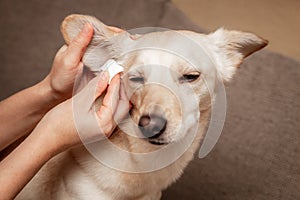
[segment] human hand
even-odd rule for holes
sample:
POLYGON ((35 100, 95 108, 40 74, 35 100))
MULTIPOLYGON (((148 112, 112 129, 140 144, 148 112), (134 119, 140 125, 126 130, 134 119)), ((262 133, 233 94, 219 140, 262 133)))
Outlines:
POLYGON ((93 79, 77 94, 72 98, 60 104, 48 112, 38 125, 36 129, 45 129, 49 131, 40 131, 45 133, 47 138, 45 141, 51 142, 52 146, 60 152, 74 145, 82 143, 87 143, 103 139, 110 136, 119 121, 123 119, 130 109, 130 104, 127 98, 122 85, 120 82, 120 75, 116 75, 112 80, 108 88, 108 72, 103 72, 93 79), (106 89, 107 87, 107 92, 103 99, 102 103, 99 105, 100 102, 96 100, 106 89))
POLYGON ((0 186, 1 199, 13 199, 32 178, 38 171, 49 159, 73 146, 78 144, 102 139, 110 136, 118 121, 128 113, 129 107, 129 102, 120 83, 120 76, 116 74, 108 88, 108 73, 106 72, 93 79, 77 94, 72 98, 56 106, 45 115, 32 132, 21 144, 0 163, 0 186), (107 92, 101 104, 96 99, 107 89, 107 92), (80 137, 77 133, 77 130, 80 130, 80 137))
POLYGON ((83 68, 83 64, 81 61, 83 55, 86 49, 92 38, 93 34, 93 27, 87 23, 79 34, 72 40, 68 46, 65 45, 59 49, 54 59, 52 67, 50 72, 44 81, 50 88, 51 92, 56 100, 62 101, 71 97, 73 89, 74 82, 77 75, 82 73, 83 68))

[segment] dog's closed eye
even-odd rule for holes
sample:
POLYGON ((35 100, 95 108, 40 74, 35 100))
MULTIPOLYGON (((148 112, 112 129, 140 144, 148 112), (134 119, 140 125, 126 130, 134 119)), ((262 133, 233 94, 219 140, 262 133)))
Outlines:
POLYGON ((183 76, 179 78, 180 82, 192 82, 196 80, 200 77, 200 73, 198 72, 191 72, 193 73, 184 74, 183 76))
POLYGON ((140 83, 144 83, 144 78, 142 77, 130 77, 129 80, 133 82, 140 83))

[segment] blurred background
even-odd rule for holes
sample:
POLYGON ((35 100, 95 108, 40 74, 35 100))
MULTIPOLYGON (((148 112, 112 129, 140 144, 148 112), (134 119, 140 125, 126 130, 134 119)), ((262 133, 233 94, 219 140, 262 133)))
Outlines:
POLYGON ((40 81, 46 76, 50 69, 55 53, 64 43, 60 30, 60 24, 67 15, 74 13, 86 14, 95 16, 107 24, 127 29, 149 26, 155 26, 176 29, 185 29, 205 33, 222 26, 227 28, 244 30, 253 32, 269 40, 268 48, 258 52, 246 59, 231 82, 226 85, 227 101, 227 111, 226 120, 221 137, 212 152, 202 160, 196 157, 189 165, 180 179, 163 193, 163 200, 176 199, 230 200, 234 199, 243 200, 293 200, 300 199, 300 83, 299 24, 300 8, 298 0, 223 0, 79 0, 75 1, 59 0, 44 1, 36 0, 0 0, 0 100, 4 99, 11 95, 40 81))
POLYGON ((225 28, 249 31, 254 32, 267 39, 271 42, 270 43, 267 48, 273 51, 279 52, 283 54, 294 58, 300 60, 300 11, 300 0, 250 0, 252 1, 243 0, 172 0, 177 7, 186 14, 189 19, 199 26, 209 30, 215 30, 216 28, 224 26, 225 28))

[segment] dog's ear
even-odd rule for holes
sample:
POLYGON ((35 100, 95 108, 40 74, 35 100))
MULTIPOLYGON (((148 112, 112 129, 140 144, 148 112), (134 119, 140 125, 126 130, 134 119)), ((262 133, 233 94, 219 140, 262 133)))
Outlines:
POLYGON ((213 33, 209 34, 210 39, 217 48, 216 62, 219 67, 219 73, 223 80, 227 81, 231 78, 235 71, 237 67, 239 67, 243 60, 243 59, 266 46, 269 42, 267 40, 263 39, 252 33, 237 31, 231 31, 221 28, 213 33))
POLYGON ((119 54, 120 48, 118 43, 113 40, 114 36, 120 35, 120 30, 108 26, 104 24, 94 17, 91 16, 74 14, 66 17, 62 23, 61 28, 62 33, 65 40, 68 45, 78 34, 82 29, 85 24, 88 23, 92 25, 94 29, 94 34, 92 40, 89 45, 82 59, 84 64, 92 71, 96 71, 104 64, 106 60, 111 59, 115 59, 119 54))

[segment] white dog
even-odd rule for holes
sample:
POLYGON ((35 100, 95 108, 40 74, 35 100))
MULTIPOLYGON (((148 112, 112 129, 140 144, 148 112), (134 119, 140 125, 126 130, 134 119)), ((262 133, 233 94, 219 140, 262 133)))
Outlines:
POLYGON ((108 59, 114 59, 124 67, 123 81, 126 92, 133 106, 129 117, 122 122, 109 140, 98 145, 94 144, 87 145, 88 150, 92 152, 93 156, 87 151, 85 146, 78 147, 64 152, 50 160, 21 192, 17 199, 111 199, 117 200, 138 199, 160 199, 162 191, 179 178, 187 165, 192 159, 204 136, 209 122, 214 95, 214 90, 217 82, 229 81, 244 58, 267 45, 267 41, 251 33, 220 29, 213 33, 207 35, 188 31, 162 31, 136 35, 132 35, 127 32, 115 32, 92 16, 72 15, 66 18, 62 25, 62 31, 67 44, 73 39, 87 22, 94 26, 94 36, 83 58, 84 63, 90 71, 94 72, 108 59))

